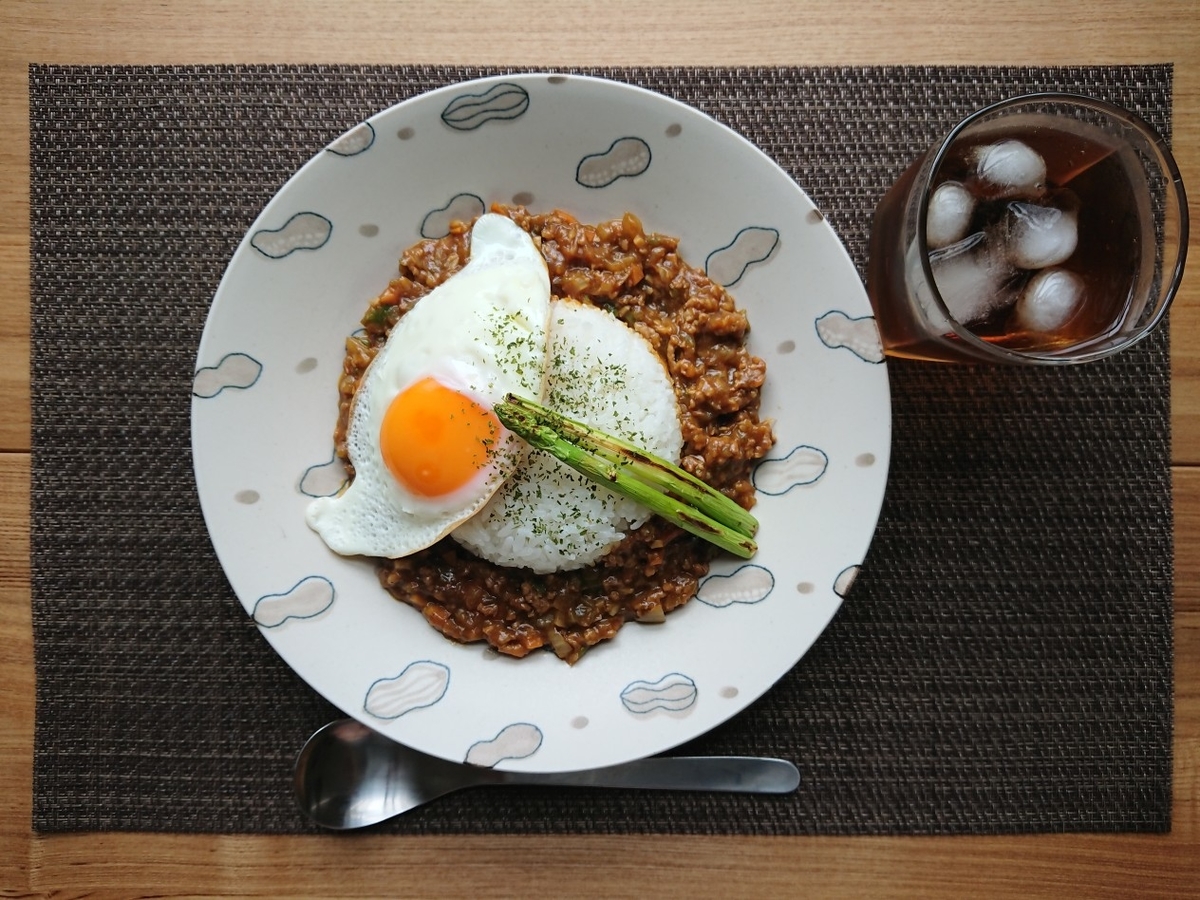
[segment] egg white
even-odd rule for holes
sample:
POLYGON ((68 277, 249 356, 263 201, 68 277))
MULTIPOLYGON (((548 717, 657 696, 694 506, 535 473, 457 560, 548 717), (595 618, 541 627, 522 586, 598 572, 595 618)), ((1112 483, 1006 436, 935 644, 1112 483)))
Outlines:
POLYGON ((472 230, 469 261, 460 271, 416 303, 397 323, 364 375, 356 393, 347 432, 347 453, 356 473, 353 482, 337 497, 315 499, 307 508, 306 521, 335 553, 398 558, 432 545, 482 508, 517 466, 525 451, 523 442, 504 429, 485 467, 465 487, 440 498, 422 497, 406 489, 391 474, 383 460, 378 439, 383 417, 393 399, 406 387, 428 376, 490 408, 509 392, 544 399, 551 290, 545 262, 530 236, 507 217, 488 213, 477 220, 472 230))

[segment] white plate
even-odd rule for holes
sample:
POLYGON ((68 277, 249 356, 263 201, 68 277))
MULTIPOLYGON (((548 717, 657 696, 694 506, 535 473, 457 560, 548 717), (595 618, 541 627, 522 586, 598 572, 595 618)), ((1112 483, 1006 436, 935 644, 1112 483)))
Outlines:
POLYGON ((559 771, 612 764, 666 750, 723 723, 765 692, 801 658, 834 615, 867 550, 883 498, 890 450, 890 401, 885 364, 864 289, 843 247, 810 200, 780 168, 742 137, 686 105, 628 85, 577 76, 513 75, 454 85, 399 104, 351 130, 315 156, 273 198, 240 243, 213 301, 198 353, 192 409, 194 463, 202 508, 218 556, 237 595, 268 641, 305 681, 345 712, 405 744, 440 757, 516 770, 559 771), (649 229, 681 237, 682 256, 728 286, 751 317, 751 349, 769 365, 761 412, 775 421, 777 446, 756 471, 760 550, 752 562, 719 561, 692 601, 658 626, 630 625, 570 668, 547 651, 516 661, 476 645, 453 644, 424 623, 420 613, 383 592, 369 562, 338 557, 304 524, 309 498, 337 491, 344 474, 330 459, 343 340, 396 271, 399 252, 422 237, 444 234, 448 213, 467 216, 496 201, 519 202, 538 212, 561 207, 588 223, 634 211, 649 229))

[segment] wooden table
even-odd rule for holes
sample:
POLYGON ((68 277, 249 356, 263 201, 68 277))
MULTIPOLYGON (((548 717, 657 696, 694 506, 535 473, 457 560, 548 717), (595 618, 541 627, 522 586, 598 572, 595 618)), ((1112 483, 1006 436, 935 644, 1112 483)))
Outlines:
POLYGON ((0 894, 153 896, 255 894, 285 896, 571 893, 674 896, 819 894, 956 896, 977 885, 992 893, 1096 895, 1194 894, 1200 887, 1200 274, 1200 16, 1192 0, 1130 0, 970 2, 767 2, 763 0, 615 0, 571 3, 549 17, 546 4, 522 0, 478 0, 474 3, 322 0, 191 0, 187 3, 5 0, 0 11, 0 339, 0 810, 0 894), (1169 835, 1061 835, 921 838, 557 837, 301 837, 122 834, 32 835, 30 827, 34 698, 28 525, 30 472, 28 63, 421 63, 587 65, 1117 64, 1175 62, 1174 148, 1193 199, 1192 267, 1171 313, 1176 560, 1174 828, 1169 835))

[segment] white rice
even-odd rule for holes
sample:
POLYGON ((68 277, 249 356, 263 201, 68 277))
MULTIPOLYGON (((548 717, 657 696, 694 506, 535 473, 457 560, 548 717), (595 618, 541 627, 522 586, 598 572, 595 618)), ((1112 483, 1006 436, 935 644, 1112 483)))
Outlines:
MULTIPOLYGON (((682 444, 678 407, 670 378, 656 353, 641 335, 604 310, 567 300, 556 300, 551 311, 548 406, 565 415, 621 437, 677 464, 682 444)), ((542 451, 531 451, 525 463, 477 514, 452 532, 458 542, 481 557, 501 566, 527 567, 538 573, 576 569, 592 564, 651 515, 644 507, 591 481, 542 451)))

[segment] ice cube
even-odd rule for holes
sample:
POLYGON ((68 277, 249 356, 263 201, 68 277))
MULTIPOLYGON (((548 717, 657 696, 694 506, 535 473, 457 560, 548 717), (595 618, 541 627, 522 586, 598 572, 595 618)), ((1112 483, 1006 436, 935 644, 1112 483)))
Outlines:
POLYGON ((1036 274, 1028 283, 1018 299, 1015 310, 1017 322, 1023 327, 1033 332, 1048 333, 1058 330, 1072 317, 1083 303, 1085 287, 1082 278, 1070 271, 1059 268, 1048 268, 1036 274))
POLYGON ((1033 195, 1040 191, 1046 180, 1046 164, 1037 152, 1022 142, 1010 139, 978 148, 976 152, 977 173, 982 180, 1000 189, 1004 196, 1033 195))
POLYGON ((971 218, 975 207, 975 198, 971 192, 959 182, 947 181, 938 186, 930 197, 927 213, 926 226, 927 245, 932 249, 940 249, 961 240, 967 236, 971 218))
POLYGON ((934 291, 931 278, 926 278, 924 264, 928 257, 918 248, 918 240, 914 237, 909 243, 905 255, 906 280, 921 311, 932 333, 946 333, 951 331, 952 327, 945 313, 934 299, 934 291))
POLYGON ((977 232, 954 244, 930 254, 930 263, 937 289, 951 315, 961 324, 970 326, 981 323, 998 310, 1011 304, 1016 298, 1005 288, 1012 272, 1001 255, 991 251, 984 233, 977 232))
POLYGON ((1009 260, 1016 267, 1027 269, 1041 269, 1058 265, 1066 261, 1075 251, 1078 237, 1077 216, 1074 210, 1067 210, 1025 202, 1009 202, 1006 214, 1006 233, 1004 240, 1009 260))

